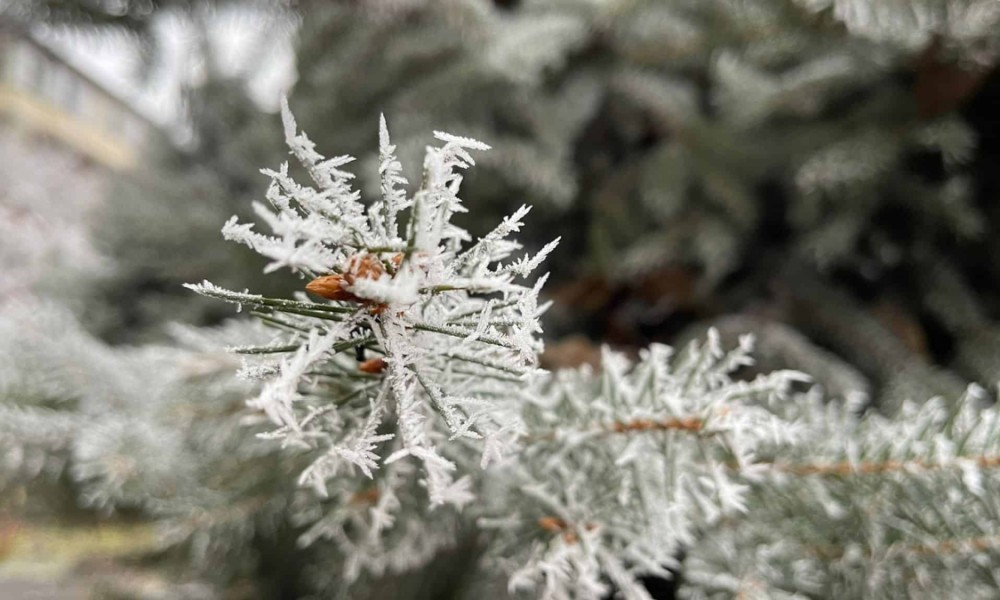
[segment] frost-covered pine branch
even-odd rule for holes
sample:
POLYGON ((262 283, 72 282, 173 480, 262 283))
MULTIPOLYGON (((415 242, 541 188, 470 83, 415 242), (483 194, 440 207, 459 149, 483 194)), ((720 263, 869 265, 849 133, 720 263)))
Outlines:
POLYGON ((827 402, 815 393, 787 406, 786 418, 800 429, 801 437, 793 444, 779 444, 762 453, 762 465, 747 496, 749 511, 744 519, 721 521, 702 542, 694 546, 686 564, 685 577, 688 583, 685 598, 727 598, 737 594, 755 598, 856 597, 944 597, 959 594, 965 597, 988 597, 994 595, 1000 573, 996 563, 1000 545, 997 493, 1000 444, 997 406, 984 407, 982 390, 973 388, 959 402, 948 404, 939 399, 920 404, 908 403, 892 420, 874 413, 858 418, 857 407, 845 402, 827 402))
POLYGON ((380 128, 382 199, 366 206, 351 185, 353 175, 341 169, 352 157, 324 158, 297 126, 286 104, 283 108, 286 142, 312 182, 304 185, 291 178, 288 165, 264 172, 273 179, 267 194, 269 205, 255 204, 256 213, 272 230, 268 235, 232 219, 223 229, 224 236, 247 245, 271 259, 270 270, 285 266, 311 279, 305 289, 315 298, 272 299, 220 289, 208 283, 190 287, 201 293, 247 306, 283 332, 274 345, 240 350, 257 356, 245 372, 265 376, 261 393, 251 404, 264 411, 277 428, 269 436, 319 454, 300 480, 325 494, 328 481, 343 470, 356 470, 373 479, 384 465, 411 457, 420 461, 431 504, 464 505, 472 499, 469 477, 458 472, 456 461, 465 459, 464 446, 471 442, 481 444, 483 465, 506 452, 514 438, 498 416, 507 386, 528 380, 533 375, 540 342, 538 291, 544 277, 534 284, 524 282, 555 244, 532 256, 515 256, 520 246, 508 236, 519 229, 528 209, 522 208, 476 242, 451 219, 466 210, 458 195, 462 170, 474 164, 471 152, 489 149, 485 144, 466 138, 435 132, 439 145, 427 149, 421 185, 410 197, 401 186, 406 184, 383 118, 380 128), (399 228, 400 216, 408 217, 404 229, 399 228), (330 402, 333 391, 342 395, 330 402), (274 353, 277 359, 259 358, 274 353))
POLYGON ((284 115, 288 143, 316 187, 292 182, 287 165, 271 172, 270 206, 256 209, 277 235, 260 235, 250 224, 227 223, 226 235, 311 278, 305 290, 324 300, 267 298, 201 283, 195 291, 248 307, 280 332, 272 345, 235 349, 249 356, 244 374, 263 379, 261 395, 249 401, 276 425, 267 436, 315 457, 298 479, 322 496, 340 497, 334 508, 316 515, 302 542, 330 539, 342 552, 348 582, 362 569, 382 573, 399 547, 415 551, 406 531, 425 531, 426 508, 446 503, 461 507, 474 501, 481 467, 495 466, 486 486, 493 490, 472 509, 486 529, 496 529, 497 543, 489 564, 511 575, 511 590, 529 589, 553 598, 599 598, 614 588, 634 598, 647 597, 637 579, 641 575, 667 575, 681 548, 695 540, 698 529, 744 509, 742 470, 752 468, 758 444, 783 442, 789 433, 765 405, 784 398, 799 375, 781 372, 749 382, 733 382, 730 374, 748 363, 749 337, 734 352, 722 352, 717 335, 672 359, 668 347, 651 347, 637 366, 608 351, 600 376, 585 372, 536 377, 539 285, 521 284, 554 245, 533 257, 510 258, 519 247, 509 236, 519 230, 528 208, 520 209, 476 242, 450 220, 464 208, 457 194, 461 180, 456 170, 473 164, 468 150, 487 148, 476 141, 438 133, 443 146, 428 149, 422 186, 408 199, 383 120, 381 130, 382 199, 364 206, 341 168, 349 158, 324 159, 298 131, 286 105, 284 115), (342 475, 351 472, 374 481, 365 492, 344 484, 342 475), (404 235, 396 224, 404 209, 410 209, 404 235), (420 465, 420 481, 415 481, 411 458, 420 465))
POLYGON ((239 362, 221 350, 227 345, 266 341, 268 332, 253 322, 232 323, 216 328, 175 327, 171 346, 112 347, 88 333, 70 311, 54 301, 33 297, 9 301, 0 307, 0 413, 4 422, 0 430, 0 492, 5 496, 28 484, 32 514, 49 516, 49 511, 66 511, 65 499, 73 499, 79 508, 110 519, 121 513, 156 524, 162 534, 155 543, 185 569, 186 576, 222 585, 258 563, 257 547, 287 520, 289 507, 301 492, 284 479, 265 475, 303 467, 298 458, 251 434, 261 427, 248 420, 244 402, 254 387, 231 376, 239 362))
POLYGON ((793 383, 805 380, 800 373, 776 372, 745 383, 732 380, 733 372, 749 363, 750 336, 731 352, 724 352, 713 330, 704 344, 693 343, 676 358, 669 347, 656 344, 643 352, 637 364, 605 350, 601 373, 564 371, 526 395, 523 412, 528 442, 514 470, 511 494, 497 509, 500 519, 483 518, 483 525, 497 527, 498 542, 492 558, 511 571, 510 590, 529 590, 545 598, 604 598, 616 591, 626 598, 645 599, 650 597, 638 580, 641 576, 671 577, 669 569, 678 567, 681 550, 695 543, 700 530, 726 517, 741 518, 746 509, 747 484, 744 473, 753 470, 759 446, 791 441, 794 432, 766 405, 787 400, 793 383))

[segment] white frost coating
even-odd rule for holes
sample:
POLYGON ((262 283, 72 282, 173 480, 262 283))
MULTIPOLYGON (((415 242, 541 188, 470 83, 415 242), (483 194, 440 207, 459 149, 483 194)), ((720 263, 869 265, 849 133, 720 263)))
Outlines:
POLYGON ((604 351, 600 376, 565 371, 524 395, 523 420, 530 442, 519 455, 511 495, 496 500, 497 516, 517 505, 520 515, 500 529, 492 558, 500 564, 511 560, 519 566, 512 572, 511 589, 530 590, 550 598, 602 598, 616 591, 624 597, 642 599, 650 597, 636 578, 647 575, 669 577, 681 549, 695 542, 698 532, 728 517, 737 517, 746 511, 749 487, 742 470, 753 467, 759 448, 795 439, 796 430, 766 407, 769 402, 781 403, 801 376, 780 372, 747 383, 732 380, 732 372, 749 362, 749 339, 732 351, 724 352, 714 330, 705 344, 693 344, 671 361, 669 347, 652 345, 635 365, 619 354, 604 351))
POLYGON ((1000 413, 995 405, 984 407, 982 395, 973 387, 955 404, 936 399, 920 404, 907 403, 893 420, 871 412, 859 418, 849 402, 830 402, 816 394, 803 395, 776 412, 800 431, 794 443, 776 441, 760 452, 767 460, 756 467, 751 489, 741 498, 750 508, 746 518, 712 528, 687 555, 685 572, 687 598, 718 598, 744 594, 765 598, 903 596, 910 597, 949 597, 959 589, 964 597, 992 597, 1000 571, 993 560, 1000 540, 1000 521, 993 517, 1000 506, 996 468, 1000 461, 1000 413))
POLYGON ((292 433, 301 435, 301 427, 293 405, 301 396, 297 388, 300 380, 311 366, 322 359, 332 346, 336 338, 328 331, 324 336, 317 330, 312 330, 307 343, 301 346, 291 359, 285 359, 280 363, 277 376, 267 382, 259 396, 248 402, 249 406, 263 411, 276 424, 289 431, 289 441, 299 441, 292 437, 292 433))

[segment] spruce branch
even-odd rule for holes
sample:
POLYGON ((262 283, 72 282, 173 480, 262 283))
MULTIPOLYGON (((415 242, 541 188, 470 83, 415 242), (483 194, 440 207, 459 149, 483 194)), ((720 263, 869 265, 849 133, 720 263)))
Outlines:
MULTIPOLYGON (((541 347, 539 291, 546 278, 524 283, 555 244, 532 256, 512 257, 521 247, 511 237, 529 211, 523 207, 477 242, 451 221, 464 208, 460 174, 486 146, 468 138, 436 133, 441 145, 427 149, 420 188, 408 197, 384 119, 380 121, 380 201, 363 205, 344 171, 345 156, 327 161, 295 126, 285 106, 286 137, 316 187, 298 185, 285 168, 270 172, 269 209, 259 205, 256 213, 275 233, 267 237, 233 221, 226 225, 227 235, 309 278, 306 291, 334 303, 268 298, 200 284, 194 291, 254 309, 278 333, 269 343, 241 347, 249 357, 243 373, 260 381, 259 394, 248 402, 273 425, 260 435, 299 460, 298 483, 314 490, 301 544, 329 543, 340 557, 344 581, 419 565, 456 539, 455 522, 472 522, 493 531, 482 568, 509 575, 509 589, 557 598, 594 600, 614 593, 645 600, 644 577, 669 577, 685 551, 685 593, 696 599, 751 592, 762 597, 857 596, 921 569, 941 569, 958 555, 990 553, 1000 532, 996 467, 1000 465, 1000 418, 995 408, 983 408, 975 391, 955 402, 902 403, 894 416, 858 415, 857 406, 799 392, 811 379, 794 371, 776 371, 744 379, 754 341, 745 335, 727 350, 714 329, 678 352, 655 343, 633 360, 604 349, 600 369, 544 373, 535 367, 541 347)), ((792 298, 803 306, 820 302, 809 280, 792 298)), ((873 362, 901 355, 895 345, 873 344, 873 362)), ((967 579, 980 590, 997 574, 985 567, 967 579)))

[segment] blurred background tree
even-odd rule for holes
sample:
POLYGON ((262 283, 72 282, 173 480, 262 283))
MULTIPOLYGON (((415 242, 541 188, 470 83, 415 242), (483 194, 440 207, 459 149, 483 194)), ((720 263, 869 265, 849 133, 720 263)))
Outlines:
POLYGON ((261 276, 266 263, 219 237, 219 224, 233 215, 250 215, 253 200, 260 196, 262 181, 258 165, 276 164, 281 158, 274 140, 281 140, 278 124, 248 97, 244 81, 224 77, 213 71, 204 82, 188 92, 187 112, 195 138, 191 148, 180 151, 168 143, 154 150, 151 158, 137 170, 115 182, 97 220, 96 236, 117 267, 111 276, 97 282, 93 309, 104 312, 90 317, 99 320, 99 330, 107 339, 120 341, 162 335, 162 325, 175 321, 203 324, 216 323, 230 313, 208 303, 193 301, 181 286, 187 282, 217 277, 237 287, 256 281, 271 293, 285 295, 297 287, 292 280, 261 276))

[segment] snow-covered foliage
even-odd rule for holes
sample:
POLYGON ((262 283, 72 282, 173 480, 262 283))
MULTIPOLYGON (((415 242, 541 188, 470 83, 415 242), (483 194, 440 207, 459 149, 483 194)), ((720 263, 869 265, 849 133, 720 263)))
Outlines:
MULTIPOLYGON (((84 505, 108 512, 125 508, 165 509, 170 490, 193 490, 198 465, 183 429, 176 426, 174 411, 181 410, 192 392, 204 395, 207 409, 213 398, 224 403, 249 392, 248 385, 218 376, 232 369, 232 360, 217 349, 201 355, 169 347, 113 348, 88 334, 68 310, 53 302, 34 298, 9 302, 0 311, 0 352, 5 357, 0 373, 0 408, 5 414, 2 440, 8 475, 33 476, 43 469, 56 477, 65 469, 79 487, 84 505), (191 380, 198 380, 198 385, 192 389, 191 380)), ((245 328, 241 338, 254 338, 245 328)))
POLYGON ((733 350, 724 353, 714 330, 703 345, 696 342, 675 358, 668 346, 652 345, 635 365, 622 356, 604 351, 602 373, 564 371, 526 395, 523 411, 527 432, 526 446, 514 470, 512 494, 498 510, 506 518, 482 521, 498 528, 497 562, 513 571, 509 588, 533 590, 544 598, 604 598, 616 590, 626 598, 649 598, 636 576, 671 576, 668 570, 677 568, 681 549, 695 543, 700 530, 727 517, 741 518, 746 509, 747 473, 754 471, 759 446, 791 442, 795 433, 766 405, 786 401, 793 382, 805 380, 800 373, 777 372, 746 382, 733 381, 731 374, 749 363, 750 337, 733 350))
MULTIPOLYGON (((296 467, 272 445, 247 434, 244 400, 254 387, 231 376, 240 363, 222 350, 226 344, 245 344, 267 338, 258 323, 239 323, 213 329, 176 328, 173 346, 113 347, 87 333, 68 309, 51 300, 27 297, 5 303, 0 309, 0 451, 0 492, 6 494, 26 483, 43 490, 64 489, 52 498, 73 497, 81 508, 107 515, 123 512, 148 518, 162 526, 164 547, 186 548, 194 568, 189 572, 221 580, 252 565, 254 553, 250 541, 285 520, 283 510, 297 489, 287 482, 259 477, 262 471, 296 467)), ((46 494, 33 498, 34 505, 48 505, 46 494)))
POLYGON ((108 261, 97 249, 87 228, 108 184, 108 176, 98 168, 88 165, 71 152, 43 142, 13 130, 0 130, 0 267, 4 271, 0 281, 0 301, 41 292, 56 292, 67 302, 79 300, 81 284, 87 280, 106 273, 109 267, 108 261))
POLYGON ((451 504, 459 508, 473 499, 470 477, 459 472, 455 461, 465 460, 464 444, 480 444, 483 466, 507 453, 516 438, 513 424, 499 418, 505 388, 531 378, 540 348, 538 290, 544 278, 532 286, 521 281, 535 270, 555 243, 533 256, 512 257, 520 246, 508 236, 519 230, 528 208, 521 208, 476 242, 451 219, 466 210, 458 194, 463 169, 475 163, 470 152, 489 149, 478 141, 436 132, 441 145, 427 149, 423 182, 411 198, 401 187, 405 182, 383 119, 380 130, 382 199, 366 207, 350 184, 353 175, 341 169, 352 157, 324 158, 297 126, 286 104, 283 109, 286 140, 294 156, 311 178, 311 186, 294 181, 287 165, 265 173, 273 179, 267 195, 270 206, 255 205, 256 212, 274 234, 257 233, 252 225, 229 221, 222 232, 229 238, 245 244, 271 259, 270 270, 285 266, 312 279, 305 289, 331 301, 281 300, 219 289, 208 282, 191 287, 200 293, 248 306, 288 332, 271 346, 239 349, 256 357, 243 372, 264 379, 261 394, 250 403, 265 412, 277 428, 269 435, 290 446, 321 452, 300 478, 323 495, 329 482, 342 471, 358 471, 370 479, 383 466, 410 457, 420 460, 430 505, 451 504), (406 230, 401 232, 399 216, 408 210, 406 230), (331 403, 331 388, 345 393, 331 403), (266 354, 280 354, 276 361, 258 358, 266 354))
POLYGON ((326 556, 328 561, 317 564, 318 575, 313 576, 316 588, 337 588, 355 583, 366 574, 371 579, 415 569, 428 563, 441 552, 454 546, 457 542, 462 521, 455 511, 432 508, 427 501, 427 489, 423 484, 419 464, 401 460, 381 467, 377 480, 341 477, 327 485, 326 502, 316 501, 320 496, 311 493, 312 499, 300 498, 294 509, 294 522, 304 528, 298 542, 326 556))
POLYGON ((773 598, 948 597, 957 594, 972 598, 993 597, 1000 574, 997 561, 1000 535, 997 468, 1000 443, 997 406, 984 407, 982 389, 971 388, 959 402, 949 405, 938 398, 921 405, 907 404, 893 420, 871 413, 859 419, 850 403, 826 402, 817 395, 801 398, 784 413, 802 432, 796 444, 777 444, 761 457, 768 465, 760 470, 747 499, 748 517, 721 523, 693 549, 686 562, 687 598, 773 598))

